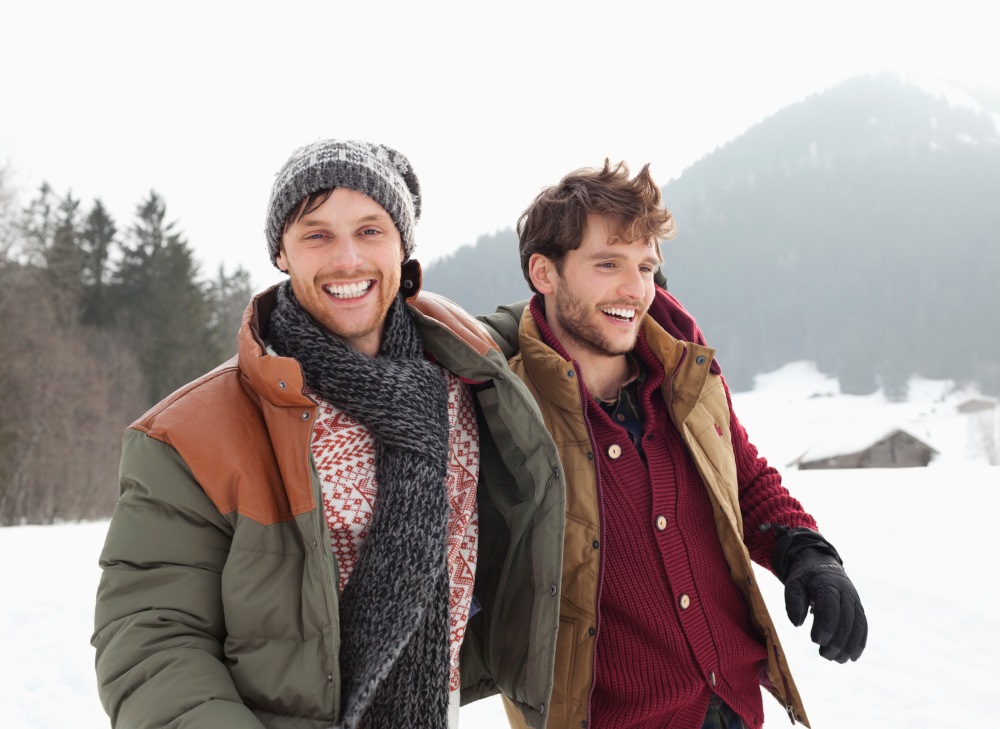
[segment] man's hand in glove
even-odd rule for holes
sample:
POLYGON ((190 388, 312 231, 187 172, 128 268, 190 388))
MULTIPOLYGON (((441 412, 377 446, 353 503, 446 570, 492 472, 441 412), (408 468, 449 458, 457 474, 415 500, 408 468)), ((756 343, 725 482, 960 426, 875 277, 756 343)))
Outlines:
POLYGON ((811 605, 814 618, 810 638, 820 646, 819 654, 826 658, 841 663, 859 658, 866 645, 868 629, 866 616, 856 589, 844 570, 839 554, 819 533, 808 529, 780 530, 772 556, 772 567, 785 586, 786 611, 791 622, 797 626, 803 625, 811 605))

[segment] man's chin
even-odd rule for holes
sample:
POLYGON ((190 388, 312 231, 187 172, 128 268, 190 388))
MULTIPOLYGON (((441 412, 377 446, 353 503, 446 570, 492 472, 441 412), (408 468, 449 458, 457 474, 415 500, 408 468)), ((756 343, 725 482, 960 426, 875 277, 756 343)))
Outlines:
POLYGON ((616 358, 630 353, 634 349, 635 341, 630 345, 620 344, 616 344, 606 341, 599 342, 589 341, 584 343, 585 347, 592 353, 601 356, 609 358, 616 358))

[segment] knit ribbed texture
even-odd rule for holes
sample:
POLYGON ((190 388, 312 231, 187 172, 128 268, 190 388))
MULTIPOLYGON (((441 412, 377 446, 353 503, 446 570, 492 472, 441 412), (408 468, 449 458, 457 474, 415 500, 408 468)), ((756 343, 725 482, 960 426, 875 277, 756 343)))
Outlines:
POLYGON ((294 357, 301 365, 307 386, 363 423, 376 438, 376 477, 380 488, 371 526, 340 602, 341 713, 337 729, 387 729, 403 726, 419 729, 441 729, 447 725, 449 694, 447 529, 448 505, 445 482, 449 442, 446 383, 437 367, 425 359, 421 335, 399 296, 390 307, 378 356, 372 359, 358 352, 323 327, 298 305, 288 281, 277 290, 277 303, 270 317, 270 338, 279 355, 294 357))
POLYGON ((651 370, 640 396, 645 425, 643 446, 648 462, 644 463, 624 432, 602 412, 591 412, 591 422, 600 453, 599 464, 603 499, 604 559, 600 628, 597 644, 597 669, 592 708, 593 725, 602 729, 625 727, 696 729, 702 724, 711 694, 710 672, 715 674, 715 691, 742 716, 750 727, 759 726, 763 717, 758 668, 766 653, 751 630, 745 602, 731 578, 714 525, 711 506, 702 481, 667 413, 658 389, 663 377, 662 367, 643 345, 636 349, 651 370), (610 459, 607 450, 613 442, 623 449, 620 458, 610 459), (660 515, 667 517, 667 528, 660 532, 654 524, 660 515), (690 607, 680 608, 682 594, 690 598, 690 607))
POLYGON ((800 527, 818 530, 815 520, 804 510, 802 505, 782 486, 780 473, 768 465, 767 459, 760 457, 756 447, 750 442, 746 431, 733 412, 731 395, 727 385, 725 389, 731 415, 730 429, 736 462, 740 496, 740 505, 743 516, 745 539, 751 558, 771 570, 771 556, 775 545, 776 533, 770 525, 779 525, 791 528, 800 527))
POLYGON ((352 140, 346 141, 328 139, 315 142, 296 150, 276 175, 268 206, 265 231, 272 264, 279 254, 285 219, 310 193, 341 187, 361 192, 380 204, 391 217, 400 234, 404 248, 404 261, 415 253, 414 226, 421 213, 421 198, 419 182, 407 158, 397 151, 384 145, 352 140))

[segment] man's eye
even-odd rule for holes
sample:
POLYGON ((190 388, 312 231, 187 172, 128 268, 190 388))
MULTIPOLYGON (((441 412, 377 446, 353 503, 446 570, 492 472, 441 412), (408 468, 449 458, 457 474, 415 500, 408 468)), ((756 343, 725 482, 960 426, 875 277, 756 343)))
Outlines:
POLYGON ((381 231, 376 228, 367 228, 362 231, 362 235, 368 236, 378 235, 381 231))

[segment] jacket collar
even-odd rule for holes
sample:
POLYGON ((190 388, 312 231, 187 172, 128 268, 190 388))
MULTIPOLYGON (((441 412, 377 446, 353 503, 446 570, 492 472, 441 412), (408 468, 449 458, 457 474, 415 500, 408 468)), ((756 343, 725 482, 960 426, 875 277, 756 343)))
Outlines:
MULTIPOLYGON (((250 381, 253 388, 272 404, 288 407, 308 407, 316 404, 303 393, 304 377, 298 362, 291 358, 277 356, 267 352, 266 345, 268 338, 267 328, 270 315, 276 303, 277 284, 254 296, 245 311, 238 337, 238 356, 240 369, 250 381)), ((422 290, 422 270, 418 261, 412 259, 402 265, 401 284, 407 305, 415 315, 416 322, 424 335, 428 351, 438 360, 449 359, 444 350, 453 348, 457 340, 479 357, 484 357, 497 348, 484 325, 447 298, 422 290)))
POLYGON ((295 359, 269 354, 266 349, 267 327, 270 315, 276 303, 277 284, 254 296, 244 313, 241 327, 238 334, 238 358, 240 370, 250 382, 251 388, 272 404, 285 407, 314 407, 315 403, 303 393, 305 382, 301 368, 295 359))
MULTIPOLYGON (((569 412, 579 412, 581 408, 583 385, 578 382, 579 372, 575 362, 570 361, 568 355, 551 333, 542 312, 537 294, 521 319, 519 333, 520 355, 528 376, 537 383, 544 396, 553 405, 569 412)), ((661 392, 678 426, 685 420, 697 403, 709 375, 715 353, 713 349, 695 343, 681 341, 670 334, 652 317, 653 310, 644 317, 641 327, 641 335, 664 368, 665 374, 661 392)))

